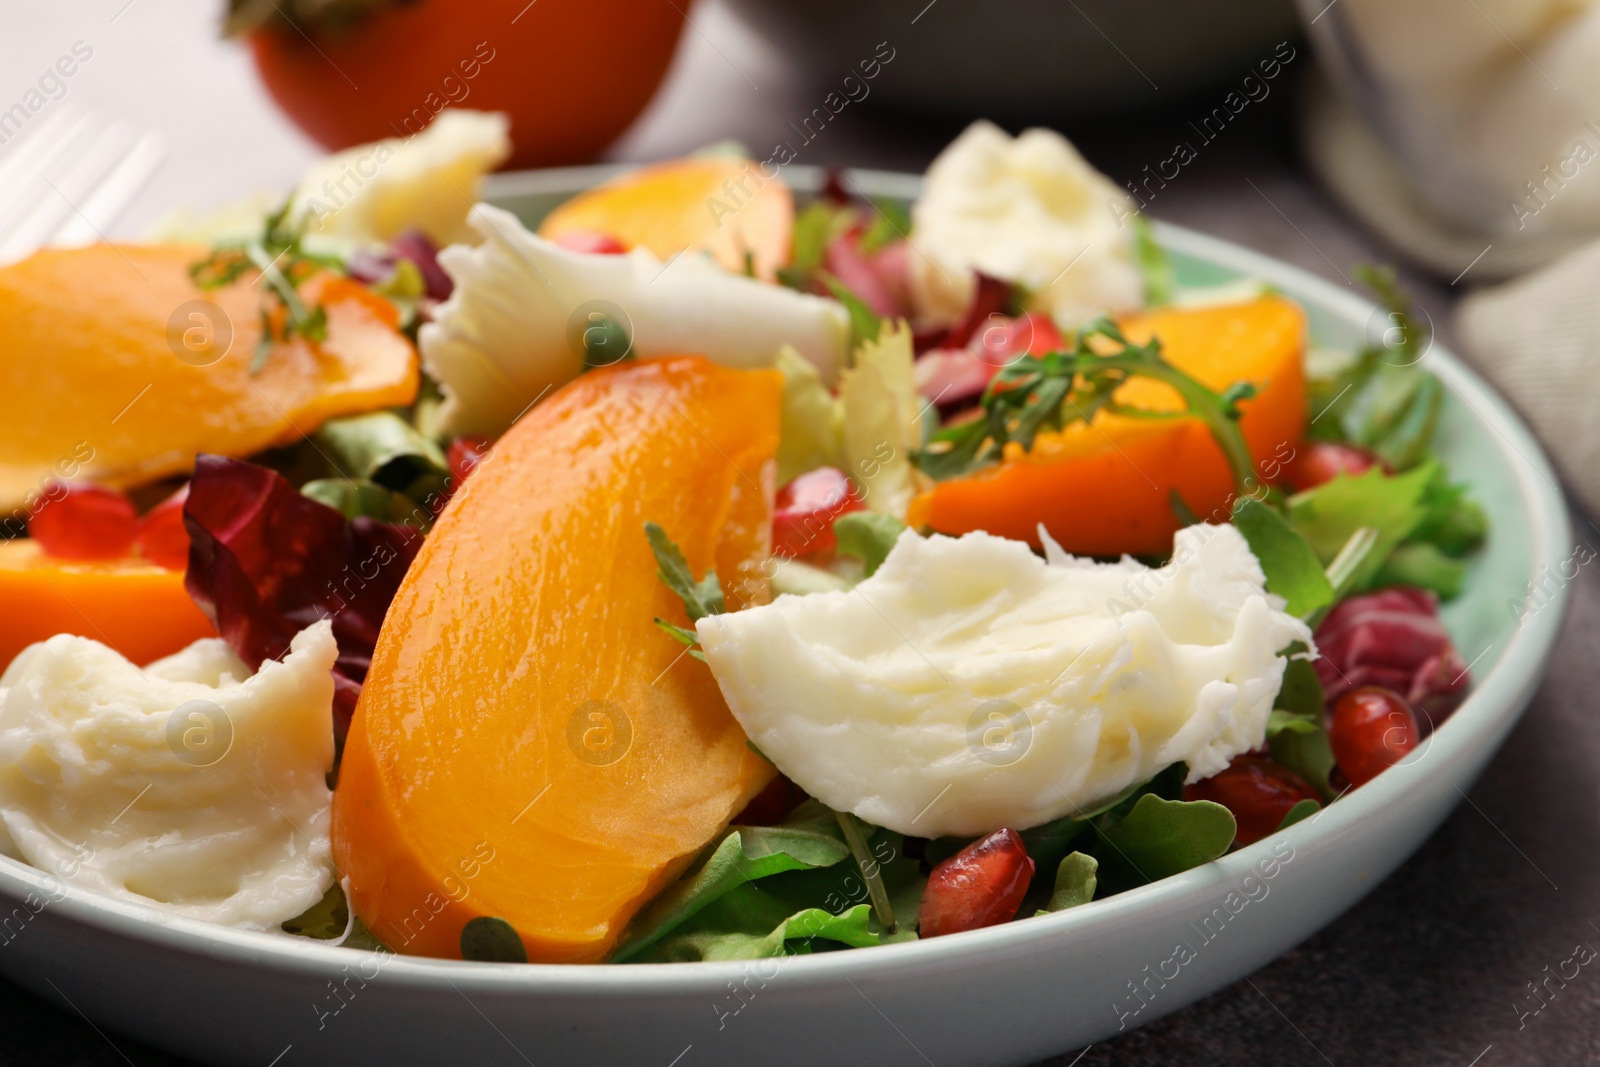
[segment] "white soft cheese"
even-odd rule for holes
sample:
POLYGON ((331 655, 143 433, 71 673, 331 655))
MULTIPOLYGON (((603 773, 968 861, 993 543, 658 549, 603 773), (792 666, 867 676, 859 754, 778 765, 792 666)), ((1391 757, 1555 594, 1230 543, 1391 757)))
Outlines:
POLYGON ((446 109, 418 134, 356 146, 324 158, 310 168, 295 191, 295 209, 312 231, 360 241, 386 242, 405 230, 419 228, 440 245, 471 237, 464 224, 468 210, 477 200, 482 178, 510 157, 509 118, 501 113, 446 109))
POLYGON ((1179 760, 1188 762, 1191 782, 1216 773, 1236 754, 1259 745, 1287 662, 1279 653, 1295 640, 1310 643, 1310 630, 1265 592, 1261 566, 1233 526, 1202 526, 1179 531, 1171 563, 1155 570, 1128 559, 1109 564, 1073 558, 1051 543, 1048 563, 1022 543, 975 532, 959 538, 904 533, 878 572, 851 590, 780 597, 769 605, 701 619, 696 626, 706 657, 733 713, 758 748, 795 782, 824 803, 903 833, 925 836, 979 834, 1004 826, 1020 829, 1087 810, 1179 760))
POLYGON ((623 256, 571 252, 528 231, 512 213, 481 203, 473 208, 468 221, 484 239, 477 247, 453 246, 440 253, 440 264, 455 282, 454 293, 419 334, 423 366, 443 385, 442 433, 500 435, 523 410, 548 390, 576 377, 582 368, 582 334, 604 315, 627 329, 636 358, 697 353, 724 365, 743 368, 772 366, 786 344, 815 365, 825 384, 832 385, 848 354, 849 317, 840 303, 726 272, 701 255, 684 254, 665 265, 642 248, 623 256))
POLYGON ((1022 285, 1031 293, 1030 307, 1051 315, 1062 328, 1073 328, 1100 314, 1137 308, 1143 301, 1143 282, 1134 260, 1132 228, 1128 221, 1135 208, 1128 195, 1088 164, 1069 141, 1056 132, 1036 127, 1013 139, 993 123, 978 120, 946 147, 928 169, 922 192, 912 209, 912 244, 918 254, 909 257, 912 295, 919 314, 932 323, 949 324, 959 317, 972 297, 975 270, 1022 285))
POLYGON ((25 649, 0 678, 0 851, 78 885, 196 919, 249 929, 272 929, 319 901, 335 880, 329 849, 331 791, 324 780, 333 760, 331 668, 338 653, 329 622, 320 622, 299 633, 283 661, 265 663, 254 677, 220 639, 203 640, 142 670, 100 642, 63 634, 25 649))

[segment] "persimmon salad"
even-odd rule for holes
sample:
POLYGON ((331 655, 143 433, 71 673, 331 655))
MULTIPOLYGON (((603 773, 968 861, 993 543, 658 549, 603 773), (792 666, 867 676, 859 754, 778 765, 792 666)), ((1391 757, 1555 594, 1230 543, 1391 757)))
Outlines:
POLYGON ((1437 611, 1465 582, 1486 515, 1431 451, 1443 388, 1418 362, 1428 340, 1386 271, 1364 275, 1391 315, 1390 344, 1341 354, 1311 348, 1303 309, 1262 284, 1185 289, 1125 195, 1054 132, 973 125, 937 157, 914 204, 868 200, 845 173, 798 200, 777 170, 728 146, 631 171, 531 220, 475 200, 483 177, 510 152, 502 116, 447 110, 424 134, 332 156, 285 198, 170 220, 151 241, 48 250, 0 268, 0 391, 14 407, 0 446, 0 850, 65 882, 191 919, 427 956, 515 962, 690 961, 830 951, 953 934, 1081 906, 1199 865, 1274 834, 1395 765, 1451 714, 1470 681, 1437 611))

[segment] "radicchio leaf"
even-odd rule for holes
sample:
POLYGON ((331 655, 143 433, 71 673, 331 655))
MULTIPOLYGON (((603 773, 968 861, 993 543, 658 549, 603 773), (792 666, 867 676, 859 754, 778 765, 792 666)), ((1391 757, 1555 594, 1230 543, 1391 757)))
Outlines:
POLYGON ((340 652, 335 665, 335 736, 342 745, 386 611, 423 539, 410 527, 360 517, 347 521, 340 512, 305 496, 277 472, 244 461, 204 454, 197 461, 183 515, 191 543, 185 588, 236 653, 252 669, 283 656, 295 634, 314 622, 330 618, 340 652))
POLYGON ((1365 685, 1378 685, 1400 694, 1422 714, 1419 724, 1425 734, 1442 722, 1460 703, 1470 685, 1467 667, 1438 617, 1436 598, 1426 591, 1412 587, 1396 586, 1348 599, 1336 605, 1316 631, 1315 642, 1321 657, 1313 662, 1325 690, 1327 707, 1331 708, 1346 691, 1365 685))

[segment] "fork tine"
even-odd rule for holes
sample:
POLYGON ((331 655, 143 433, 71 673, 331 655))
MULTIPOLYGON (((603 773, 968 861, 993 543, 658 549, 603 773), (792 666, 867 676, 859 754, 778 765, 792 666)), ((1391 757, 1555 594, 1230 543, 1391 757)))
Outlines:
POLYGON ((16 218, 7 237, 0 244, 0 264, 24 257, 45 244, 48 239, 73 213, 73 203, 93 187, 94 179, 107 168, 116 151, 116 128, 99 128, 91 121, 73 127, 73 139, 56 146, 54 153, 45 157, 25 185, 15 187, 14 196, 16 207, 5 212, 16 218))
POLYGON ((148 132, 137 137, 98 177, 98 182, 76 206, 75 212, 50 240, 51 245, 70 247, 105 239, 104 232, 160 167, 166 156, 165 142, 158 134, 148 132))
POLYGON ((49 230, 30 236, 37 225, 39 213, 53 208, 45 198, 58 199, 41 179, 51 167, 63 162, 74 163, 96 142, 90 118, 85 115, 73 115, 62 127, 40 132, 50 134, 34 143, 19 145, 18 150, 18 163, 0 187, 0 235, 6 238, 0 245, 0 264, 31 253, 49 230))

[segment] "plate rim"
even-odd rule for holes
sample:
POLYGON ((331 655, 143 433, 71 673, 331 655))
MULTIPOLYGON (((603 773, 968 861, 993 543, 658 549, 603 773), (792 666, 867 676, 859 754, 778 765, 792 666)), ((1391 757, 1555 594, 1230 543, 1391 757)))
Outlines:
MULTIPOLYGON (((1087 924, 1111 924, 1209 899, 1219 882, 1237 882, 1279 840, 1300 847, 1355 831, 1371 812, 1400 800, 1412 788, 1405 775, 1384 775, 1312 819, 1202 866, 1090 905, 951 937, 789 958, 784 971, 795 988, 827 986, 849 979, 892 980, 899 972, 954 967, 1066 941, 1087 924), (1312 822, 1327 823, 1312 837, 1312 822)), ((102 894, 0 855, 0 896, 42 895, 61 920, 176 954, 197 954, 292 976, 337 974, 359 958, 350 949, 288 934, 222 928, 102 894)), ((751 960, 623 965, 518 964, 436 959, 391 952, 382 954, 384 976, 399 986, 414 990, 615 998, 660 994, 722 993, 731 979, 745 977, 751 960)), ((1546 454, 1520 416, 1472 369, 1437 341, 1427 353, 1433 371, 1472 411, 1474 427, 1499 435, 1496 445, 1513 473, 1529 527, 1531 577, 1542 573, 1574 545, 1567 503, 1546 454)), ((1565 616, 1571 586, 1562 584, 1550 602, 1515 632, 1449 721, 1401 765, 1418 764, 1437 748, 1441 761, 1468 757, 1519 716, 1544 673, 1565 616)), ((1263 280, 1352 324, 1370 318, 1377 305, 1305 270, 1222 238, 1152 219, 1159 243, 1177 252, 1263 280)), ((632 169, 626 165, 605 164, 493 175, 484 184, 482 200, 569 192, 632 169)), ((920 175, 853 168, 842 173, 870 196, 914 197, 920 175)), ((799 192, 820 188, 822 167, 784 167, 784 180, 799 192)))

